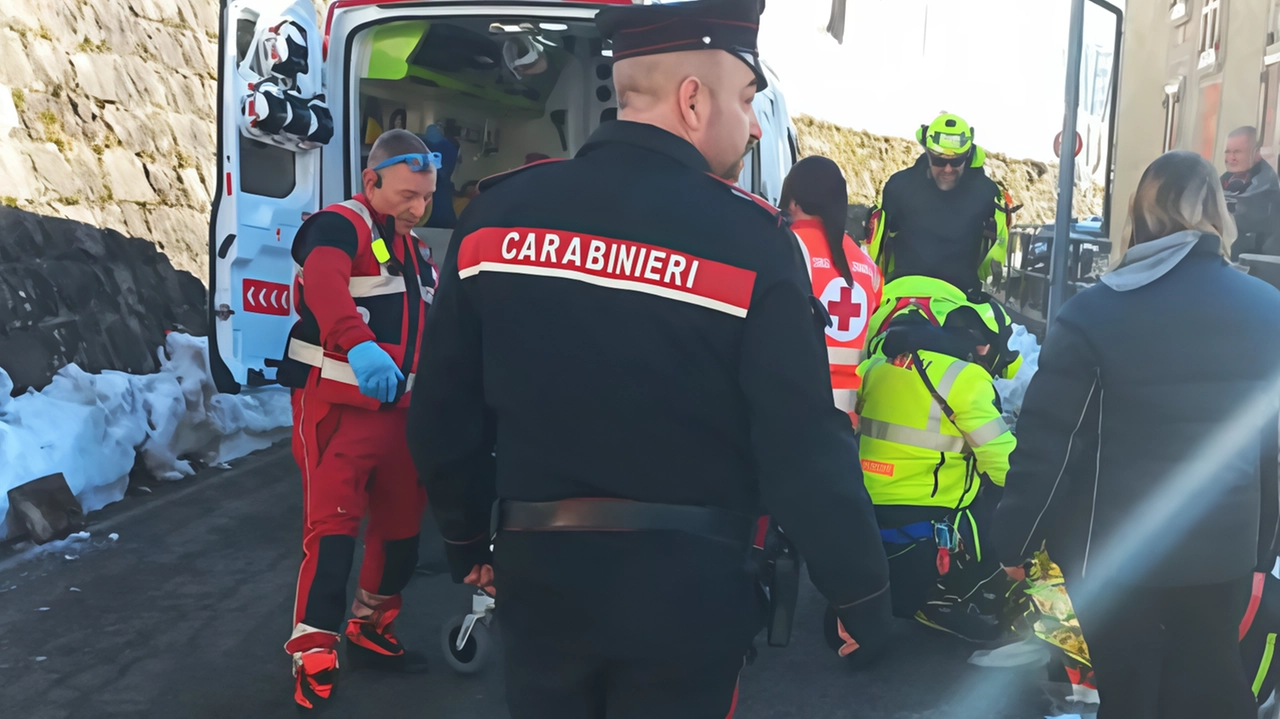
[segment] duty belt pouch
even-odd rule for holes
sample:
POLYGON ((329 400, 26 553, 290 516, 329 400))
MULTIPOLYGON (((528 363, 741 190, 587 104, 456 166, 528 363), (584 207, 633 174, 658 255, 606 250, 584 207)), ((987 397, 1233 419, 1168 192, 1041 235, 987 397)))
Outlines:
POLYGON ((765 565, 762 578, 768 593, 768 611, 767 628, 768 645, 775 647, 786 647, 790 640, 798 598, 801 561, 797 550, 787 537, 776 528, 771 528, 766 543, 765 565))

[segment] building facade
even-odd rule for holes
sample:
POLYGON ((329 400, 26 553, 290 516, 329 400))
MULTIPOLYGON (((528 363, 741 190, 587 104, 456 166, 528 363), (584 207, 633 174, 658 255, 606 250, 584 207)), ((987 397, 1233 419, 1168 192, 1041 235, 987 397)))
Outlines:
POLYGON ((1249 125, 1259 128, 1264 157, 1274 165, 1280 152, 1280 138, 1277 134, 1277 111, 1280 107, 1280 0, 1128 0, 1125 4, 1125 31, 1119 82, 1111 234, 1118 243, 1127 221, 1127 207, 1144 169, 1163 152, 1175 149, 1195 151, 1221 168, 1226 136, 1237 127, 1249 125))

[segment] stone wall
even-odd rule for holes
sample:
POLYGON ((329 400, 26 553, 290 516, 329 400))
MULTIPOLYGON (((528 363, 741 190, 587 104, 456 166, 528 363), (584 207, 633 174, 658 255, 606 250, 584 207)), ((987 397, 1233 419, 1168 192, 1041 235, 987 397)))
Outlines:
POLYGON ((61 217, 154 242, 176 268, 207 279, 207 228, 211 191, 216 171, 215 113, 218 6, 216 0, 5 0, 0 5, 0 187, 0 203, 39 214, 61 217))
POLYGON ((75 221, 38 215, 14 208, 0 207, 0 367, 13 379, 15 392, 46 385, 56 370, 73 362, 91 373, 111 369, 141 374, 158 371, 157 348, 163 345, 166 332, 174 329, 202 336, 208 327, 205 287, 193 274, 177 271, 152 242, 75 221))
MULTIPOLYGON (((921 154, 920 144, 907 139, 882 136, 843 127, 807 116, 795 117, 801 156, 820 155, 831 158, 841 167, 848 181, 849 201, 864 208, 876 204, 884 184, 892 174, 913 164, 921 154)), ((1017 224, 1040 224, 1053 222, 1056 214, 1057 182, 1057 165, 1033 160, 1014 159, 998 153, 989 153, 985 167, 991 177, 1004 185, 1016 203, 1024 206, 1014 217, 1017 224)), ((1078 216, 1101 214, 1105 188, 1095 185, 1083 186, 1077 183, 1074 201, 1074 213, 1078 216)), ((866 216, 863 210, 858 217, 866 216)))

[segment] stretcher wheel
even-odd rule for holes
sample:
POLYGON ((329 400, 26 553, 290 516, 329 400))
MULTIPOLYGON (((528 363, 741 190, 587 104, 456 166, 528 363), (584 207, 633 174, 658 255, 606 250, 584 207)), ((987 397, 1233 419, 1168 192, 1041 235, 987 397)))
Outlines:
POLYGON ((456 642, 462 630, 465 615, 459 615, 443 626, 441 634, 441 647, 448 665, 457 673, 466 675, 478 673, 482 670, 492 649, 492 639, 487 625, 482 622, 475 622, 470 635, 460 651, 457 647, 456 642))

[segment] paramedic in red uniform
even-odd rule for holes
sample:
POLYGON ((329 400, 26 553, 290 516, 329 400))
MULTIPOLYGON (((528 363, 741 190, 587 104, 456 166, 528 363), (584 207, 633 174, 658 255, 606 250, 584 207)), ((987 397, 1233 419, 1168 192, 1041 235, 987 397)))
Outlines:
POLYGON ((826 315, 817 308, 796 239, 781 223, 777 210, 724 180, 760 133, 751 102, 766 81, 756 58, 757 0, 606 7, 596 17, 602 36, 611 39, 620 119, 601 123, 572 160, 534 164, 485 181, 454 234, 424 339, 423 378, 410 410, 410 441, 444 539, 454 579, 495 589, 505 652, 506 699, 513 719, 722 719, 733 712, 739 673, 763 622, 759 586, 750 562, 756 517, 766 509, 806 559, 809 575, 853 633, 832 654, 854 664, 874 657, 888 645, 891 622, 887 566, 848 417, 833 406, 823 331, 826 315))
POLYGON ((299 315, 278 374, 281 383, 293 388, 293 449, 304 483, 303 561, 297 587, 292 635, 284 648, 293 658, 296 704, 309 709, 330 698, 340 668, 336 648, 345 633, 348 659, 352 665, 402 672, 426 671, 425 658, 402 647, 392 629, 401 605, 401 594, 416 566, 420 521, 427 502, 405 440, 406 413, 418 363, 420 333, 437 282, 428 252, 410 232, 427 211, 439 162, 419 138, 401 129, 383 133, 371 150, 362 178, 364 193, 312 215, 299 230, 291 251, 300 268, 294 290, 299 315), (346 623, 347 585, 362 521, 367 516, 364 553, 351 619, 346 623))
POLYGON ((848 206, 846 181, 838 165, 826 157, 812 156, 800 160, 792 169, 783 184, 781 205, 791 218, 791 228, 800 241, 815 295, 829 316, 825 336, 835 406, 848 414, 856 427, 856 401, 861 379, 856 370, 862 359, 870 316, 878 307, 883 287, 880 272, 865 251, 843 231, 848 206))

